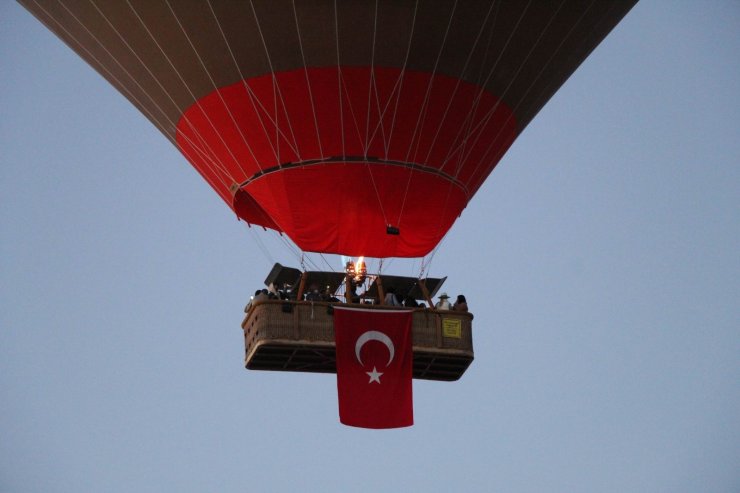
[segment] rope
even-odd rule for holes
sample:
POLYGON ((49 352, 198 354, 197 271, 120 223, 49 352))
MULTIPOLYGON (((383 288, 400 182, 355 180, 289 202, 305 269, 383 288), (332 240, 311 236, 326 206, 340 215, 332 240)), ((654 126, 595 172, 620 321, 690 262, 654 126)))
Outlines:
POLYGON ((297 11, 295 4, 295 0, 292 0, 292 4, 294 15, 296 30, 298 37, 302 62, 303 60, 305 78, 308 90, 312 113, 319 149, 320 158, 324 158, 324 154, 318 125, 318 121, 314 102, 310 80, 308 72, 302 40, 297 11))
MULTIPOLYGON (((248 149, 254 161, 258 162, 253 152, 235 119, 229 107, 226 103, 213 78, 197 50, 190 37, 184 28, 168 0, 164 0, 166 4, 173 16, 183 34, 187 40, 203 70, 210 81, 224 108, 228 114, 230 119, 245 145, 248 149)), ((244 177, 248 175, 236 158, 234 158, 239 169, 243 173, 244 177)), ((233 153, 230 153, 233 158, 233 153)))
MULTIPOLYGON (((273 82, 273 93, 274 101, 276 140, 277 142, 281 133, 279 130, 277 107, 279 96, 290 132, 293 139, 293 145, 292 147, 286 136, 285 140, 287 145, 292 148, 298 159, 302 159, 300 153, 291 122, 289 113, 287 111, 284 100, 277 81, 268 48, 266 43, 258 16, 252 0, 250 0, 250 4, 257 26, 258 31, 264 48, 273 82)), ((280 148, 278 144, 277 152, 278 164, 280 161, 280 148)))
MULTIPOLYGON (((220 33, 225 43, 231 58, 238 73, 255 114, 259 120, 261 127, 266 138, 267 143, 269 144, 276 162, 279 166, 280 163, 278 159, 277 151, 271 140, 260 111, 258 109, 255 100, 260 104, 260 108, 264 111, 264 113, 269 115, 247 82, 245 77, 238 63, 231 47, 210 1, 211 0, 206 0, 213 15, 220 33)), ((261 171, 261 165, 257 161, 257 165, 261 171)))
MULTIPOLYGON (((67 6, 60 2, 60 4, 95 41, 127 75, 162 114, 174 130, 177 125, 169 119, 166 113, 156 102, 152 97, 138 82, 137 78, 131 75, 88 28, 79 19, 67 6)), ((122 42, 137 59, 170 101, 179 113, 179 108, 173 98, 145 63, 95 3, 91 1, 93 6, 122 42)), ((212 165, 205 164, 221 181, 226 188, 229 184, 218 174, 217 169, 222 175, 230 176, 223 163, 216 163, 211 159, 212 165)), ((109 74, 113 80, 119 81, 107 68, 68 31, 59 25, 69 36, 73 39, 95 60, 100 64, 101 68, 109 74)), ((187 117, 183 116, 183 120, 193 131, 202 142, 203 138, 187 117)), ((122 91, 129 93, 134 101, 140 101, 136 97, 121 84, 122 91)), ((169 133, 165 133, 166 137, 178 148, 177 144, 169 133)), ((197 147, 186 135, 181 134, 197 151, 197 147)), ((160 121, 149 112, 145 111, 155 122, 160 121)), ((39 8, 49 15, 37 2, 36 4, 39 8)))
POLYGON ((338 15, 337 2, 334 0, 335 26, 335 39, 336 45, 337 65, 338 87, 339 109, 340 128, 342 145, 342 156, 346 156, 345 145, 343 112, 342 95, 342 81, 341 68, 340 49, 339 38, 338 15))
MULTIPOLYGON (((543 73, 576 28, 580 23, 587 13, 595 3, 595 1, 593 1, 587 8, 582 11, 580 16, 556 48, 542 67, 517 103, 512 107, 512 114, 516 114, 516 111, 537 82, 543 73)), ((472 181, 473 178, 478 169, 490 152, 501 134, 502 130, 499 130, 496 136, 491 142, 474 169, 470 179, 472 181)), ((510 115, 502 126, 502 129, 506 127, 506 123, 513 117, 510 115)))
MULTIPOLYGON (((457 0, 455 2, 450 13, 448 22, 435 62, 429 81, 422 105, 417 120, 406 155, 405 160, 408 161, 417 136, 417 131, 421 136, 420 123, 423 130, 426 117, 427 111, 435 74, 444 49, 457 6, 457 0)), ((400 225, 413 176, 413 171, 409 170, 408 177, 400 209, 397 224, 400 225)), ((420 136, 416 143, 417 153, 421 140, 420 136)))
MULTIPOLYGON (((499 56, 490 71, 485 81, 481 87, 485 87, 488 81, 496 69, 500 60, 522 21, 531 4, 531 0, 525 7, 517 22, 508 37, 503 49, 499 52, 499 56)), ((445 217, 449 205, 449 201, 452 190, 452 186, 450 185, 447 192, 441 214, 440 214, 436 231, 435 236, 438 236, 443 227, 442 218, 445 217)), ((473 103, 473 110, 469 113, 469 117, 473 119, 484 93, 482 88, 473 103)), ((513 77, 509 84, 492 111, 488 111, 491 116, 495 110, 513 82, 513 77)), ((456 168, 455 176, 457 176, 462 168, 464 161, 461 151, 460 159, 456 168)), ((444 168, 451 155, 455 155, 449 150, 447 156, 443 162, 441 169, 444 168)), ((531 50, 517 71, 517 75, 531 53, 531 50)), ((470 133, 463 139, 463 144, 466 144, 471 134, 470 133)), ((466 126, 462 125, 455 140, 460 136, 460 131, 466 126)), ((468 195, 467 199, 470 200, 468 195)))
MULTIPOLYGON (((202 107, 199 101, 193 93, 182 76, 148 27, 134 7, 131 4, 129 0, 125 1, 151 39, 160 51, 169 65, 180 80, 187 91, 195 102, 195 104, 201 111, 211 127, 232 158, 236 166, 240 167, 238 161, 224 139, 217 127, 213 123, 208 115, 202 107)), ((232 175, 228 174, 232 181, 236 181, 232 175)))

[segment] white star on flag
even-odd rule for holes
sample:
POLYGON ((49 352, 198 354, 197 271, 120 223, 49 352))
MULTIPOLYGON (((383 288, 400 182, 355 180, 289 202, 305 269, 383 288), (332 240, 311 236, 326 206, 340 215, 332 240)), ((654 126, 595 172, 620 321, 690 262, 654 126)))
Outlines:
POLYGON ((372 372, 366 372, 367 375, 369 375, 370 379, 368 383, 376 382, 380 384, 380 377, 383 373, 382 372, 378 372, 375 366, 374 366, 372 372))

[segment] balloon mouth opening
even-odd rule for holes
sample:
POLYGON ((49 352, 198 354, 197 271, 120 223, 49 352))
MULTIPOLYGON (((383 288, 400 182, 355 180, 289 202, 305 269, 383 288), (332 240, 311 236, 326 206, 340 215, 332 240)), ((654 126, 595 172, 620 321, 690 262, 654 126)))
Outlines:
POLYGON ((414 163, 361 159, 352 156, 341 159, 327 159, 296 163, 288 163, 264 170, 241 182, 232 182, 230 202, 237 216, 250 224, 282 232, 302 251, 355 256, 364 255, 374 258, 413 258, 426 256, 439 242, 467 203, 468 192, 460 181, 446 172, 414 163), (384 184, 383 188, 374 187, 375 182, 384 184))

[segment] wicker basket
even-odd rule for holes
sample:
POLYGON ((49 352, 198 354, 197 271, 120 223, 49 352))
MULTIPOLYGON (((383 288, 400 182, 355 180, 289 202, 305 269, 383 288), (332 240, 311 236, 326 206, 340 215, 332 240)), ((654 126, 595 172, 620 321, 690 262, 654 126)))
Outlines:
MULTIPOLYGON (((334 331, 332 310, 333 304, 321 302, 275 301, 258 302, 252 306, 242 324, 244 332, 246 353, 245 364, 248 369, 329 373, 336 373, 334 331)), ((433 380, 453 381, 459 379, 473 360, 472 329, 473 314, 461 312, 413 309, 412 335, 414 359, 414 378, 433 380)), ((364 308, 386 310, 392 308, 373 305, 360 305, 364 308)))

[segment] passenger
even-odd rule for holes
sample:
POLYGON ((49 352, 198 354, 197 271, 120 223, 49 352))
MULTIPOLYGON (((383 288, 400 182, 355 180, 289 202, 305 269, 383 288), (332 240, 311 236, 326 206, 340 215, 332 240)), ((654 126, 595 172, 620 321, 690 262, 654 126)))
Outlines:
POLYGON ((384 304, 388 306, 403 306, 399 300, 395 292, 395 287, 389 287, 386 292, 384 300, 384 304))
POLYGON ((279 295, 275 285, 272 282, 268 287, 268 298, 271 300, 275 300, 279 299, 279 295))
POLYGON ((244 311, 245 313, 249 312, 250 308, 257 302, 262 301, 268 299, 267 295, 263 294, 263 290, 258 289, 253 296, 251 296, 250 300, 246 306, 245 305, 244 311))
POLYGON ((288 283, 284 283, 283 288, 279 292, 280 299, 285 300, 294 300, 296 295, 292 290, 292 286, 288 283))
POLYGON ((465 296, 463 295, 459 295, 458 294, 457 299, 452 308, 454 311, 468 312, 468 307, 465 296))
POLYGON ((327 302, 339 302, 339 300, 330 289, 328 285, 321 295, 321 300, 327 302))
POLYGON ((311 284, 310 289, 308 293, 305 298, 306 301, 322 301, 322 298, 317 284, 311 284))
POLYGON ((351 290, 349 294, 346 298, 351 300, 351 303, 357 304, 360 303, 360 297, 357 293, 357 285, 356 283, 353 279, 351 282, 351 290))
POLYGON ((269 293, 267 289, 263 289, 255 292, 255 294, 253 302, 255 303, 269 300, 269 293))
POLYGON ((449 297, 446 292, 443 292, 439 297, 439 302, 435 305, 435 309, 440 310, 449 310, 452 308, 450 302, 448 301, 449 297))
POLYGON ((407 295, 404 300, 404 306, 414 308, 419 306, 418 302, 411 295, 407 295))
POLYGON ((360 297, 360 302, 363 304, 372 304, 374 303, 374 299, 370 296, 367 289, 364 289, 363 292, 358 294, 359 299, 360 297))

